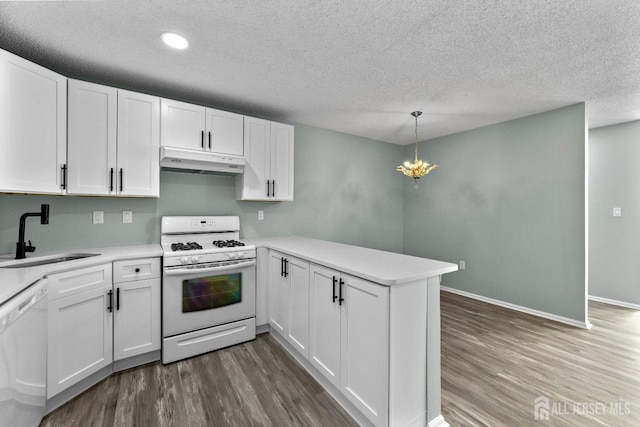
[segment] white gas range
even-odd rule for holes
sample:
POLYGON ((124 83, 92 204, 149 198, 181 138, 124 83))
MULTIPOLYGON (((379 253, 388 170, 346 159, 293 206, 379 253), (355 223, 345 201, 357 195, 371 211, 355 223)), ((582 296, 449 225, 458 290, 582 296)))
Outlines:
POLYGON ((162 360, 165 364, 249 340, 255 339, 255 276, 256 254, 255 246, 245 244, 239 240, 239 217, 232 216, 164 216, 161 225, 161 243, 163 250, 163 281, 162 290, 163 334, 162 360))

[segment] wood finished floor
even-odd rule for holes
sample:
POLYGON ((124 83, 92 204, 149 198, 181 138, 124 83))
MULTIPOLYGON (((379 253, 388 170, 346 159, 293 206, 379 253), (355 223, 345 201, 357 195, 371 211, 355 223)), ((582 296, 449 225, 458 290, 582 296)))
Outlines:
POLYGON ((593 325, 591 330, 580 329, 441 291, 442 323, 442 410, 444 418, 453 426, 622 426, 640 427, 640 311, 589 301, 589 319, 593 325), (550 414, 548 421, 534 419, 534 400, 541 396, 548 398, 550 414))
MULTIPOLYGON (((640 312, 593 302, 589 303, 589 316, 593 326, 590 332, 448 293, 442 291, 442 413, 451 426, 640 426, 640 312), (543 421, 534 419, 534 400, 540 396, 549 399, 550 419, 543 421), (588 413, 575 414, 576 409, 588 413)), ((158 362, 112 375, 85 393, 45 417, 42 427, 75 426, 172 426, 356 426, 354 422, 333 400, 267 333, 252 342, 164 366, 158 362)))
POLYGON ((324 390, 269 334, 263 334, 250 342, 167 365, 156 362, 115 374, 46 416, 41 423, 42 427, 116 427, 134 426, 138 427, 261 426, 358 426, 324 390))

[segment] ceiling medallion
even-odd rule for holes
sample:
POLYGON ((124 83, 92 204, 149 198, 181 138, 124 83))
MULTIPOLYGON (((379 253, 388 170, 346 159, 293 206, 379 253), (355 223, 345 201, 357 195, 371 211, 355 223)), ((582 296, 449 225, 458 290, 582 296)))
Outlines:
POLYGON ((397 166, 396 170, 401 172, 407 176, 414 179, 416 190, 418 187, 418 179, 426 175, 439 165, 431 165, 428 163, 418 159, 418 129, 417 118, 423 113, 420 111, 415 111, 410 114, 415 118, 415 158, 413 164, 408 161, 404 162, 404 165, 397 166))

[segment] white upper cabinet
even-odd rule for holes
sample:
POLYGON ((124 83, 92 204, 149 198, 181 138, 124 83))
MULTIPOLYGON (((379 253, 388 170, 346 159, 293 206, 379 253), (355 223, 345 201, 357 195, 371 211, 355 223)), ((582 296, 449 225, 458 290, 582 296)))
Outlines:
POLYGON ((103 195, 109 195, 115 192, 115 181, 111 186, 111 168, 116 168, 117 119, 117 89, 91 83, 70 79, 68 83, 68 194, 103 195))
POLYGON ((222 154, 230 154, 240 156, 244 155, 243 131, 244 117, 238 114, 207 108, 206 111, 206 128, 207 132, 206 137, 207 148, 212 152, 222 154))
POLYGON ((66 163, 66 90, 67 78, 0 49, 0 192, 12 192, 53 194, 65 194, 64 168, 66 163))
POLYGON ((159 197, 159 159, 160 103, 159 98, 151 96, 75 80, 69 80, 68 107, 68 127, 69 131, 68 148, 69 163, 68 168, 68 194, 95 195, 114 195, 148 197, 159 197))
POLYGON ((152 96, 118 89, 118 134, 117 157, 117 195, 128 196, 159 197, 159 170, 160 122, 160 99, 152 96))
POLYGON ((236 177, 236 200, 289 201, 293 201, 294 163, 294 130, 293 126, 245 116, 244 125, 244 154, 247 162, 244 173, 236 177))
POLYGON ((243 126, 244 119, 242 115, 222 111, 168 99, 161 99, 161 142, 162 146, 205 151, 219 154, 234 155, 242 157, 244 155, 243 126))

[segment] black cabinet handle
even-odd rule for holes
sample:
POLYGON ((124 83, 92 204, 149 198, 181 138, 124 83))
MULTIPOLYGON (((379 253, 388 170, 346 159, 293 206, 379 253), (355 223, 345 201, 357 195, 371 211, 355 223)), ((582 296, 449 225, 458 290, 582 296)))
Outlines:
POLYGON ((120 177, 120 192, 123 192, 123 168, 120 168, 120 173, 119 171, 120 177))
POLYGON ((114 188, 113 182, 114 176, 114 168, 111 168, 110 171, 110 192, 113 192, 114 188))
POLYGON ((267 197, 269 197, 270 193, 270 182, 271 181, 267 180, 267 197))
POLYGON ((281 257, 281 277, 284 277, 284 259, 285 258, 281 257))
POLYGON ((201 133, 201 146, 204 150, 204 130, 202 130, 201 133))
POLYGON ((140 272, 140 268, 135 268, 135 272, 138 273, 140 272))
POLYGON ((120 288, 117 288, 116 295, 116 310, 119 310, 120 308, 120 288))
POLYGON ((63 164, 61 168, 62 174, 62 181, 61 188, 63 189, 67 189, 67 165, 65 164, 63 164))
POLYGON ((209 130, 208 135, 208 148, 211 149, 211 133, 209 130))
POLYGON ((336 289, 337 279, 334 275, 333 278, 333 288, 332 301, 334 304, 337 298, 336 293, 336 289))
POLYGON ((338 302, 339 300, 339 305, 342 305, 342 302, 345 301, 343 297, 342 289, 343 289, 344 282, 341 277, 341 279, 339 281, 339 297, 338 302))
POLYGON ((109 304, 107 308, 109 312, 112 312, 113 310, 113 292, 114 291, 110 290, 108 291, 109 303, 109 304))
POLYGON ((272 197, 275 197, 275 180, 272 180, 272 197))
POLYGON ((285 265, 284 273, 284 277, 288 277, 288 266, 289 262, 288 259, 285 258, 285 262, 284 267, 285 265))

